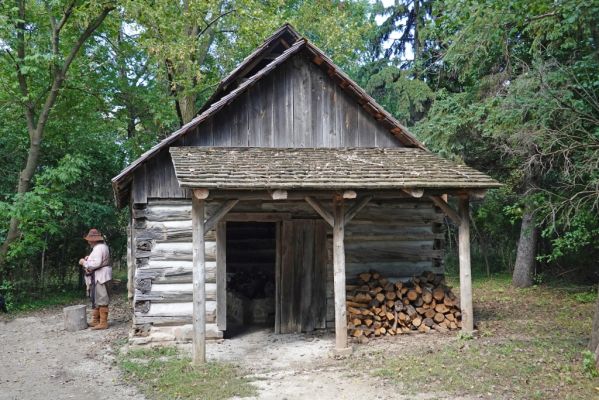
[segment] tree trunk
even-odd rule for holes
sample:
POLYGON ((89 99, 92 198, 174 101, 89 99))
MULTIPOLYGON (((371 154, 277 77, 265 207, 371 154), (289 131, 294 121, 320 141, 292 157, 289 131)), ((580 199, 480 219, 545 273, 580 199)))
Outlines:
POLYGON ((599 346, 599 296, 596 303, 596 304, 592 327, 591 340, 589 346, 589 350, 595 353, 599 346))
MULTIPOLYGON (((84 43, 102 23, 115 6, 109 5, 95 18, 90 21, 86 28, 79 36, 71 48, 62 65, 57 65, 53 67, 51 87, 38 116, 36 123, 34 119, 34 109, 32 103, 28 102, 24 108, 24 113, 27 124, 30 141, 26 163, 20 174, 17 191, 17 195, 22 195, 28 192, 31 187, 31 182, 38 167, 42 139, 50 113, 58 98, 59 92, 63 86, 69 68, 84 43)), ((19 237, 19 221, 12 216, 6 238, 0 247, 0 272, 4 267, 9 247, 19 237)), ((25 59, 26 51, 24 36, 25 26, 25 13, 24 2, 19 2, 19 15, 22 20, 19 24, 17 34, 19 38, 17 53, 20 59, 25 59)), ((60 31, 72 13, 72 7, 68 7, 63 16, 61 25, 52 24, 52 39, 54 55, 59 55, 59 39, 60 31)), ((19 63, 14 63, 21 92, 24 98, 28 98, 30 93, 26 77, 22 72, 19 63)), ((20 201, 18 196, 16 202, 20 201)))
POLYGON ((538 230, 535 225, 534 218, 534 212, 528 205, 523 215, 520 236, 518 244, 517 254, 512 283, 516 287, 522 288, 532 286, 532 280, 536 253, 538 234, 538 230))
POLYGON ((179 105, 183 124, 187 124, 189 122, 195 117, 196 113, 196 104, 195 106, 196 96, 194 95, 184 95, 179 100, 179 105))

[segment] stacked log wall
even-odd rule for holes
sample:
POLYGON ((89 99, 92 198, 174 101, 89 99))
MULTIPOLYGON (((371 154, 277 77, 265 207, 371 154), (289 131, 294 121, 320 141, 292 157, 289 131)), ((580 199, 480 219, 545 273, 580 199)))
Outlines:
MULTIPOLYGON (((191 337, 192 272, 191 200, 149 200, 147 204, 133 206, 133 229, 135 248, 135 295, 134 329, 140 341, 188 341, 191 337)), ((349 282, 359 273, 373 269, 379 271, 391 280, 406 280, 425 271, 431 271, 438 274, 443 274, 443 236, 442 228, 443 214, 426 200, 409 199, 388 201, 374 199, 346 227, 345 247, 346 251, 346 277, 349 282)), ((216 323, 217 298, 216 275, 216 236, 214 229, 206 234, 206 249, 207 271, 206 281, 207 303, 207 338, 221 338, 223 334, 216 323)), ((293 219, 321 219, 306 202, 256 201, 242 201, 230 212, 235 213, 282 213, 293 219)), ((332 243, 332 228, 327 230, 327 240, 326 327, 334 328, 334 309, 332 243)), ((211 215, 220 204, 207 202, 207 215, 211 215)))
MULTIPOLYGON (((346 226, 345 233, 346 269, 346 282, 352 283, 359 273, 377 270, 392 282, 400 280, 405 281, 426 271, 430 271, 436 274, 444 274, 443 255, 444 241, 443 224, 444 215, 428 200, 407 200, 372 201, 346 226)), ((327 246, 329 254, 327 270, 327 328, 334 328, 334 294, 333 285, 332 230, 328 234, 327 246)))
MULTIPOLYGON (((191 339, 193 294, 192 281, 192 239, 191 200, 153 200, 149 199, 147 204, 136 204, 133 209, 133 230, 135 250, 135 261, 133 337, 138 344, 160 341, 187 341, 191 339)), ((214 229, 206 233, 206 304, 207 338, 222 338, 222 332, 218 327, 216 321, 217 304, 216 269, 216 235, 214 229)), ((208 216, 220 205, 213 202, 207 208, 208 216)))

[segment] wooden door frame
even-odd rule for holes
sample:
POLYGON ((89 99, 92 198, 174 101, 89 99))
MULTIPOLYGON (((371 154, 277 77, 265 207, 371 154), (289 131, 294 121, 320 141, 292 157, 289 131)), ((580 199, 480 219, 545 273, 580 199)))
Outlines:
POLYGON ((275 267, 275 325, 274 329, 275 333, 280 333, 280 288, 281 258, 282 222, 286 220, 291 220, 291 214, 282 212, 272 212, 268 213, 260 212, 229 212, 216 227, 216 238, 217 258, 216 263, 217 295, 217 326, 219 330, 224 331, 227 329, 227 315, 226 311, 227 307, 226 264, 226 222, 271 222, 275 223, 275 236, 276 244, 275 267))

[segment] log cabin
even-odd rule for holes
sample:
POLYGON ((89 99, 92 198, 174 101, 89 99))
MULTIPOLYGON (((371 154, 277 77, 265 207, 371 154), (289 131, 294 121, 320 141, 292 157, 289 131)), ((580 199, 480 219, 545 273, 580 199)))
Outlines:
POLYGON ((131 342, 142 344, 193 342, 194 361, 204 361, 205 340, 229 337, 237 328, 252 324, 268 324, 276 333, 305 332, 329 328, 335 330, 335 351, 342 353, 348 350, 345 283, 363 271, 377 270, 392 280, 402 280, 428 271, 443 275, 444 217, 448 217, 459 226, 460 286, 463 329, 473 330, 468 221, 469 200, 482 198, 486 190, 501 185, 485 174, 433 154, 399 122, 332 62, 324 53, 286 23, 224 78, 197 116, 125 168, 112 182, 117 205, 130 208, 128 251, 130 293, 134 306, 131 342), (457 199, 457 210, 448 203, 448 196, 457 199))

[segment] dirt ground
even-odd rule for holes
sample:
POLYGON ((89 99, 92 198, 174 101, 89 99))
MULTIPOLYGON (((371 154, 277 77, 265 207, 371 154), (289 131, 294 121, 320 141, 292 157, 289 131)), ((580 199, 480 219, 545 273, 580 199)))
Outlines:
POLYGON ((111 343, 127 336, 130 318, 123 301, 112 307, 110 317, 111 329, 101 331, 93 331, 89 329, 76 332, 64 331, 62 309, 51 309, 33 313, 10 320, 0 320, 0 400, 75 399, 84 399, 144 400, 144 396, 140 395, 135 387, 125 385, 121 382, 118 369, 114 362, 111 343))
MULTIPOLYGON (((63 329, 62 309, 53 309, 36 312, 10 320, 0 321, 0 372, 0 400, 75 399, 120 399, 141 400, 146 398, 133 386, 125 384, 115 363, 114 344, 119 341, 124 341, 127 336, 130 320, 125 303, 121 301, 111 308, 110 322, 111 328, 105 331, 86 330, 75 332, 68 332, 63 329)), ((209 342, 207 350, 208 359, 233 363, 240 366, 258 388, 258 396, 248 400, 334 398, 339 400, 356 398, 419 399, 439 398, 439 395, 414 394, 407 396, 392 393, 396 391, 384 380, 368 376, 366 371, 348 371, 345 361, 332 355, 334 336, 330 334, 300 335, 275 335, 269 329, 255 329, 234 338, 219 342, 209 342)))
MULTIPOLYGON (((595 399, 599 390, 599 379, 585 376, 581 355, 587 343, 594 303, 579 301, 573 293, 549 288, 532 288, 523 292, 510 288, 507 280, 489 280, 474 287, 477 298, 475 313, 478 317, 479 331, 474 340, 462 340, 457 333, 395 336, 372 341, 366 345, 354 345, 354 354, 344 359, 332 355, 334 337, 331 333, 274 335, 271 330, 257 328, 221 342, 208 342, 207 359, 236 364, 258 389, 258 395, 250 400, 349 399, 525 399, 531 398, 595 399)), ((62 309, 53 309, 31 313, 8 321, 0 319, 0 400, 17 399, 145 399, 133 385, 125 384, 116 363, 115 351, 125 343, 130 325, 130 314, 123 295, 111 308, 110 330, 69 332, 63 330, 62 309)))
MULTIPOLYGON (((249 377, 258 388, 258 396, 251 399, 270 400, 331 399, 415 399, 455 399, 438 393, 401 393, 393 383, 371 376, 369 369, 347 369, 348 359, 333 355, 331 350, 334 346, 334 335, 329 333, 276 335, 267 329, 255 329, 237 337, 218 343, 209 344, 207 350, 208 359, 236 363, 250 373, 249 377)), ((371 352, 389 345, 373 341, 370 346, 356 346, 350 358, 355 359, 364 351, 371 352)))

